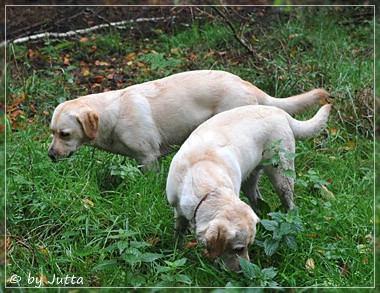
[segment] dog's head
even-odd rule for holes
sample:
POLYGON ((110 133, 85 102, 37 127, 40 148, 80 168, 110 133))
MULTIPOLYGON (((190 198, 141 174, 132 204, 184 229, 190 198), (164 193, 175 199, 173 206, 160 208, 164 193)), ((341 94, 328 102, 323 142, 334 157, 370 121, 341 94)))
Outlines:
POLYGON ((92 110, 89 106, 85 105, 77 100, 72 100, 60 104, 54 111, 51 123, 51 128, 53 135, 53 140, 49 148, 48 155, 53 160, 68 157, 75 153, 83 144, 96 138, 98 130, 99 121, 99 117, 96 111, 92 110))
POLYGON ((240 267, 238 256, 245 259, 249 260, 248 250, 248 246, 254 242, 256 231, 256 225, 259 221, 258 217, 248 205, 238 199, 240 203, 222 212, 208 224, 202 239, 206 246, 210 258, 213 259, 220 257, 231 270, 238 271, 240 267))

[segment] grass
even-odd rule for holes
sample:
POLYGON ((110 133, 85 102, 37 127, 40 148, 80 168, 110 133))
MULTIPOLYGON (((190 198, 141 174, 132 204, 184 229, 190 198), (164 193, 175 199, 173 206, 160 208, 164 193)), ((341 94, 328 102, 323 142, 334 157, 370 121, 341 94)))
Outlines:
MULTIPOLYGON (((75 276, 80 286, 125 287, 197 287, 254 286, 277 284, 281 287, 374 287, 374 203, 373 128, 370 116, 373 102, 373 21, 356 18, 359 13, 371 8, 292 8, 289 13, 257 20, 244 30, 244 37, 252 42, 262 58, 254 58, 234 39, 227 26, 216 20, 204 24, 200 21, 193 23, 186 29, 174 26, 171 32, 157 30, 146 39, 134 39, 126 33, 111 30, 85 39, 46 40, 31 47, 20 44, 8 48, 6 180, 7 265, 6 270, 7 286, 38 286, 30 277, 39 277, 44 286, 64 286, 56 283, 48 284, 55 277, 75 276), (214 264, 204 256, 204 249, 200 244, 178 251, 173 234, 173 208, 167 203, 165 191, 166 177, 173 154, 162 159, 159 174, 141 174, 134 160, 84 147, 72 158, 53 164, 46 155, 50 141, 49 124, 54 107, 64 100, 83 94, 122 87, 186 70, 208 68, 225 70, 235 73, 273 95, 284 97, 317 87, 326 87, 336 98, 328 129, 315 138, 297 142, 295 199, 304 231, 297 234, 297 250, 282 245, 269 257, 257 243, 250 248, 251 262, 243 272, 232 272, 214 264), (15 274, 21 277, 21 282, 11 284, 9 279, 15 274), (144 55, 161 53, 158 58, 148 59, 144 55)), ((263 175, 260 188, 272 212, 279 210, 279 201, 267 178, 263 175)), ((263 226, 259 223, 257 239, 270 239, 263 226)), ((315 109, 298 117, 305 120, 314 113, 315 109)), ((190 233, 187 237, 190 244, 195 237, 190 233)))

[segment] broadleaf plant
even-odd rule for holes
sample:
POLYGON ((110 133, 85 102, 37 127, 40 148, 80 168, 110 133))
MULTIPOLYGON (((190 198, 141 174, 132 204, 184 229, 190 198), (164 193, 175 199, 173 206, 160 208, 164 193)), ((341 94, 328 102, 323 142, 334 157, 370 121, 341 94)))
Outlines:
POLYGON ((298 249, 297 238, 297 234, 303 230, 302 222, 298 214, 297 208, 287 213, 277 212, 268 213, 272 219, 264 219, 260 222, 265 230, 263 234, 261 239, 257 239, 256 242, 259 246, 263 247, 266 255, 271 257, 276 252, 281 245, 289 248, 295 251, 298 249))

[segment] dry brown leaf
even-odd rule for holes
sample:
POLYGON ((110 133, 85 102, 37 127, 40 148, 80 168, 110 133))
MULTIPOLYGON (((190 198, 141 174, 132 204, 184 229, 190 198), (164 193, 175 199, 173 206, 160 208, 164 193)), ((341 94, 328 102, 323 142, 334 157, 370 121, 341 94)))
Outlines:
POLYGON ((96 83, 100 83, 104 81, 105 79, 105 77, 100 75, 94 75, 93 78, 96 83))
POLYGON ((158 236, 154 235, 150 235, 145 239, 145 243, 146 242, 152 245, 156 245, 160 240, 160 238, 158 236))
POLYGON ((329 133, 334 136, 337 135, 338 131, 339 130, 335 127, 331 127, 330 129, 329 127, 329 133))
POLYGON ((46 275, 42 274, 39 274, 36 278, 36 283, 41 283, 40 280, 42 279, 44 284, 46 284, 44 285, 48 284, 48 277, 47 279, 46 275))
POLYGON ((342 277, 343 277, 347 278, 349 274, 349 268, 346 264, 342 263, 341 262, 340 267, 342 273, 342 277))
POLYGON ((196 240, 192 240, 182 246, 186 249, 187 248, 196 247, 198 244, 196 240))

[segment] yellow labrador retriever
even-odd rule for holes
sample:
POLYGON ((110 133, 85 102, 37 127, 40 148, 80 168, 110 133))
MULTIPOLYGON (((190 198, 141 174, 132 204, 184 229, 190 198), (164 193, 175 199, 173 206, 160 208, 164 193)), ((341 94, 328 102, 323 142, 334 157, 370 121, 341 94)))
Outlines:
POLYGON ((286 210, 294 208, 293 197, 294 178, 286 176, 283 170, 294 170, 294 158, 285 154, 295 152, 295 138, 304 138, 312 136, 325 127, 330 111, 331 105, 324 105, 313 118, 307 121, 297 121, 278 107, 260 106, 245 106, 220 113, 211 118, 198 127, 184 143, 171 162, 167 182, 166 189, 168 200, 174 208, 175 224, 175 230, 180 235, 184 234, 190 221, 198 237, 206 246, 212 260, 219 256, 224 260, 227 266, 233 270, 239 270, 239 263, 237 255, 249 260, 248 251, 248 245, 253 243, 257 224, 259 220, 252 208, 238 198, 242 182, 242 190, 248 198, 251 206, 255 209, 258 195, 256 187, 260 169, 264 169, 275 188, 286 210), (260 162, 264 159, 271 158, 275 152, 272 147, 274 142, 279 142, 279 147, 286 151, 279 153, 281 160, 280 166, 265 165, 261 166, 260 162))
POLYGON ((201 70, 175 74, 165 78, 128 87, 124 89, 84 96, 60 104, 54 111, 51 123, 51 129, 53 133, 53 140, 49 148, 48 154, 53 160, 72 155, 83 145, 90 145, 109 152, 133 157, 147 169, 151 169, 157 158, 169 152, 170 145, 182 143, 197 126, 216 114, 237 107, 247 105, 272 105, 283 109, 291 114, 302 111, 318 103, 323 104, 328 96, 324 89, 316 89, 306 93, 282 99, 273 98, 248 82, 241 79, 237 76, 223 71, 201 70))

